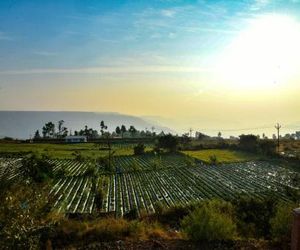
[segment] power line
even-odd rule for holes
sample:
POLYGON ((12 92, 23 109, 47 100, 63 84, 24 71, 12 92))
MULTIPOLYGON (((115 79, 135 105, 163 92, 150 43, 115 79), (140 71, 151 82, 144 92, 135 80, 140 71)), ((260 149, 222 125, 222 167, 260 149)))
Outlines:
MULTIPOLYGON (((248 128, 232 129, 221 129, 223 132, 227 132, 242 131, 253 130, 268 129, 272 129, 272 126, 266 126, 262 127, 256 127, 248 128)), ((203 128, 203 129, 200 130, 216 131, 220 131, 220 129, 208 129, 203 128)))

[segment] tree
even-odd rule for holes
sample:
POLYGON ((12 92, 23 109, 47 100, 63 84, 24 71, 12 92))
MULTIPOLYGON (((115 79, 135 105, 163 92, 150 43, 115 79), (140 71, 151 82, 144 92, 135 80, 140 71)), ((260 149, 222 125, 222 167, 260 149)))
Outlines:
POLYGON ((160 136, 158 139, 158 147, 161 148, 165 149, 169 151, 176 151, 178 143, 178 138, 170 134, 168 134, 166 135, 160 136))
POLYGON ((44 138, 49 138, 54 137, 55 133, 55 124, 51 122, 49 122, 45 124, 42 129, 42 133, 44 138))
POLYGON ((119 126, 117 126, 115 131, 117 135, 121 135, 122 132, 119 126))
POLYGON ((127 132, 126 126, 124 125, 122 125, 121 127, 121 131, 122 139, 124 134, 126 132, 127 132))
POLYGON ((60 136, 62 129, 62 127, 64 123, 64 120, 60 120, 58 123, 58 133, 60 136))
POLYGON ((82 129, 79 131, 74 131, 74 135, 76 136, 80 135, 78 136, 85 136, 89 139, 92 138, 97 138, 99 136, 97 130, 93 130, 92 128, 88 128, 87 124, 84 129, 82 129))
POLYGON ((59 138, 63 138, 67 136, 68 132, 67 128, 63 126, 64 122, 64 120, 60 120, 58 123, 58 132, 57 137, 59 138))
POLYGON ((275 142, 270 140, 265 139, 260 141, 259 142, 259 146, 261 153, 268 156, 272 156, 276 154, 276 144, 275 142))
POLYGON ((222 137, 222 133, 220 132, 218 132, 218 138, 220 139, 222 137))
POLYGON ((201 132, 196 132, 196 138, 200 140, 202 140, 207 138, 210 137, 201 132))
POLYGON ((145 145, 141 143, 140 143, 134 147, 134 155, 140 155, 144 154, 145 150, 145 145))
POLYGON ((101 131, 100 129, 101 133, 102 137, 106 131, 108 127, 105 125, 104 121, 101 121, 100 124, 101 131))
POLYGON ((259 144, 258 137, 254 135, 250 134, 251 135, 243 135, 239 136, 239 148, 242 150, 250 152, 255 153, 257 152, 259 148, 259 144))
POLYGON ((130 127, 128 131, 130 132, 132 138, 136 133, 137 131, 135 127, 134 126, 130 126, 130 127))
POLYGON ((40 139, 41 138, 39 130, 36 130, 34 137, 34 139, 40 139))

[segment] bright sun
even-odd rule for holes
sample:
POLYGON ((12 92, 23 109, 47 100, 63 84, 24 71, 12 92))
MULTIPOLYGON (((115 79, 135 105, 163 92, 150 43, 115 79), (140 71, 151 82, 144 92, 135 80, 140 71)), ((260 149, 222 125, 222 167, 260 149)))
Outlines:
POLYGON ((249 27, 239 34, 237 38, 230 45, 222 56, 218 67, 221 80, 233 88, 247 90, 269 89, 288 80, 288 78, 294 74, 300 65, 300 24, 291 17, 279 15, 264 15, 250 22, 249 27))

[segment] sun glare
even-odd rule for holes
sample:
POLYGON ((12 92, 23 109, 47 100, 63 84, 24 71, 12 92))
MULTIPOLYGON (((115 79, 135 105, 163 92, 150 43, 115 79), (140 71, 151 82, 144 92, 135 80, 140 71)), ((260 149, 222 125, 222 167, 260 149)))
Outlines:
POLYGON ((300 24, 292 17, 280 15, 264 15, 250 22, 249 27, 242 31, 234 41, 230 45, 223 54, 218 67, 221 79, 226 85, 235 89, 250 90, 272 89, 278 85, 286 83, 291 76, 295 73, 299 67, 300 53, 300 24))

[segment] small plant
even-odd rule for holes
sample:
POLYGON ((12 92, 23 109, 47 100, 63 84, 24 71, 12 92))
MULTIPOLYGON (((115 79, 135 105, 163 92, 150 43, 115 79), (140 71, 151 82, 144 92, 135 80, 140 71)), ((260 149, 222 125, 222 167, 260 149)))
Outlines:
POLYGON ((95 166, 96 165, 94 165, 90 163, 85 171, 85 175, 87 176, 94 177, 97 175, 97 170, 95 166))
POLYGON ((212 165, 217 165, 218 164, 218 160, 216 156, 217 155, 210 155, 209 158, 209 163, 212 165))
POLYGON ((105 192, 102 190, 104 189, 98 188, 98 190, 96 190, 95 197, 95 202, 94 200, 97 211, 98 209, 99 211, 102 207, 103 201, 105 196, 105 192))
POLYGON ((145 145, 141 143, 140 143, 133 148, 134 150, 134 155, 141 155, 145 153, 145 145))
POLYGON ((151 165, 152 169, 155 170, 159 169, 161 166, 161 157, 157 157, 159 156, 156 157, 152 160, 151 165))
POLYGON ((194 158, 186 156, 185 159, 185 165, 188 167, 194 167, 196 165, 195 160, 194 158))
POLYGON ((101 167, 102 167, 105 172, 109 172, 110 173, 114 172, 114 160, 113 158, 105 157, 100 157, 96 159, 96 164, 101 167))
POLYGON ((84 156, 77 150, 71 155, 73 155, 76 161, 80 162, 84 162, 85 160, 84 156))
POLYGON ((54 176, 56 177, 54 178, 62 178, 67 176, 68 175, 68 171, 64 168, 61 168, 56 171, 54 176))

